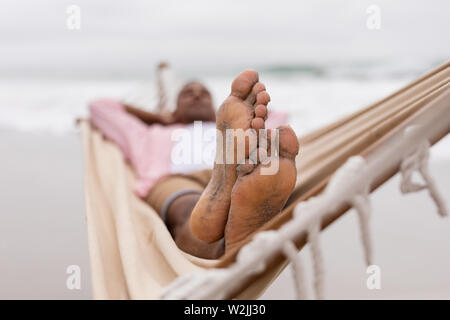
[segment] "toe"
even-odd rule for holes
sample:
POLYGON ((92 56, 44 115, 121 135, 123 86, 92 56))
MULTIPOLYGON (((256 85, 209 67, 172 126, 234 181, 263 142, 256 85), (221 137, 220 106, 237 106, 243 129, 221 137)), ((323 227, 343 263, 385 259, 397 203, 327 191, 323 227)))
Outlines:
POLYGON ((270 96, 269 95, 266 91, 261 91, 261 92, 257 94, 256 99, 256 103, 257 105, 261 104, 263 105, 267 105, 270 100, 270 96))
POLYGON ((299 145, 297 137, 295 133, 291 127, 289 126, 281 126, 277 128, 279 131, 279 141, 280 155, 284 157, 292 158, 296 156, 298 153, 299 149, 299 145))
POLYGON ((253 87, 251 91, 246 100, 247 103, 251 105, 252 105, 256 102, 256 98, 257 94, 263 91, 265 91, 265 87, 263 83, 259 82, 257 82, 253 87))
POLYGON ((252 89, 257 82, 259 77, 257 71, 249 69, 244 71, 237 76, 233 82, 231 88, 231 95, 235 96, 241 99, 246 99, 250 93, 252 89))
POLYGON ((258 117, 263 118, 265 117, 267 113, 267 109, 266 106, 262 105, 257 105, 255 108, 255 116, 258 117))
POLYGON ((265 128, 264 127, 264 120, 262 118, 256 117, 258 118, 254 118, 251 122, 251 127, 256 130, 261 129, 265 128))

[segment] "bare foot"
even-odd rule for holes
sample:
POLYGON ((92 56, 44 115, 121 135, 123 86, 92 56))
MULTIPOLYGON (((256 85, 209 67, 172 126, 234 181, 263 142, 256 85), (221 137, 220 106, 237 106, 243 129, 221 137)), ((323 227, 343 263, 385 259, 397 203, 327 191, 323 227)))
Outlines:
POLYGON ((284 206, 295 185, 297 173, 295 163, 295 157, 298 153, 299 147, 297 138, 293 130, 288 126, 283 126, 278 128, 279 132, 279 157, 269 161, 278 161, 278 170, 275 174, 269 175, 261 174, 261 170, 270 167, 274 163, 268 163, 264 164, 259 161, 256 165, 248 164, 242 165, 238 167, 239 176, 232 190, 230 209, 225 231, 225 250, 228 251, 237 245, 249 235, 280 212, 284 206))
MULTIPOLYGON (((218 152, 211 179, 191 215, 190 224, 193 234, 201 240, 210 243, 221 239, 224 235, 225 225, 227 221, 231 198, 231 191, 237 179, 236 167, 242 159, 238 158, 237 148, 242 147, 237 144, 237 138, 235 137, 234 149, 226 148, 226 129, 253 129, 257 130, 264 128, 264 122, 267 112, 267 105, 270 99, 264 85, 258 81, 258 73, 253 70, 247 70, 239 74, 232 83, 230 96, 223 103, 216 114, 216 127, 222 134, 222 139, 218 134, 217 150, 226 149, 223 153, 218 152), (231 152, 232 163, 227 163, 231 152)), ((248 139, 244 139, 246 146, 242 156, 246 158, 251 151, 248 139)))

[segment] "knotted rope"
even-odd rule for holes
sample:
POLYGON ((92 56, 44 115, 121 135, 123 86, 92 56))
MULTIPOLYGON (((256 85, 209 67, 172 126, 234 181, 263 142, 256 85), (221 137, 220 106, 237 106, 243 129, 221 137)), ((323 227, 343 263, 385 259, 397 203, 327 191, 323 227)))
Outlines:
POLYGON ((368 266, 372 264, 372 246, 370 234, 369 222, 371 210, 370 204, 369 191, 369 186, 368 184, 364 191, 358 194, 357 194, 352 198, 350 202, 353 207, 356 211, 358 215, 359 219, 361 234, 362 243, 364 251, 365 257, 365 261, 368 266))
POLYGON ((313 261, 314 279, 314 288, 316 299, 324 299, 324 267, 323 256, 321 251, 319 239, 320 229, 320 220, 318 219, 315 223, 311 224, 308 230, 308 240, 310 247, 312 257, 313 261))
POLYGON ((289 260, 291 262, 292 274, 294 281, 295 288, 296 294, 296 300, 307 300, 307 291, 305 285, 305 281, 303 265, 300 258, 298 250, 292 241, 286 241, 283 245, 282 249, 284 254, 289 260))
POLYGON ((429 173, 428 166, 430 144, 427 140, 423 140, 419 145, 415 152, 411 155, 405 158, 402 162, 400 168, 402 178, 400 186, 401 193, 407 193, 416 192, 425 189, 427 189, 431 197, 434 201, 437 207, 439 216, 445 217, 449 214, 442 196, 441 195, 438 190, 435 182, 429 173), (413 172, 418 172, 424 180, 424 184, 413 182, 412 180, 413 172))

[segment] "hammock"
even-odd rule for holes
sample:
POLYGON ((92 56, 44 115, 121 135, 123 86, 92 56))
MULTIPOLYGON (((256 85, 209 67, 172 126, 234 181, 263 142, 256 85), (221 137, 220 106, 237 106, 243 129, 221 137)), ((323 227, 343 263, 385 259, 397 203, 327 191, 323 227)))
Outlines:
POLYGON ((300 155, 296 162, 298 171, 297 184, 283 211, 243 241, 236 249, 217 260, 200 259, 179 250, 158 214, 133 193, 134 175, 116 146, 103 138, 86 120, 80 122, 83 140, 85 171, 85 192, 89 247, 94 298, 101 299, 215 298, 254 299, 259 297, 291 260, 295 271, 298 296, 303 298, 301 268, 296 254, 309 240, 315 257, 315 285, 317 298, 322 296, 320 253, 318 242, 319 231, 327 226, 353 206, 359 211, 363 234, 363 244, 366 249, 366 262, 371 263, 370 244, 368 230, 368 194, 401 170, 403 176, 402 191, 409 192, 427 188, 437 205, 441 215, 446 215, 446 208, 426 170, 426 159, 428 147, 443 138, 450 130, 450 63, 446 63, 386 98, 340 120, 300 138, 300 155), (411 182, 411 173, 418 169, 427 184, 420 186, 411 182), (262 244, 266 250, 260 250, 262 244))

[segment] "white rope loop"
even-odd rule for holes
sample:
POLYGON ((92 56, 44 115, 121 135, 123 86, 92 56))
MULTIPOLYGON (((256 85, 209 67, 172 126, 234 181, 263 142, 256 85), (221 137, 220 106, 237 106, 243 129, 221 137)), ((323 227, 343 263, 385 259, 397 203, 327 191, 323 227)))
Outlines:
POLYGON ((307 291, 305 285, 304 269, 299 254, 298 250, 294 244, 290 241, 286 241, 283 245, 282 249, 285 256, 288 258, 291 263, 292 273, 294 280, 294 284, 296 292, 296 300, 307 300, 307 291))
POLYGON ((362 243, 365 257, 365 261, 368 266, 372 264, 373 255, 371 238, 370 233, 369 221, 371 214, 371 210, 369 194, 369 184, 367 184, 363 192, 355 195, 351 200, 351 204, 358 214, 360 226, 362 243))
POLYGON ((427 164, 428 156, 428 149, 429 143, 421 143, 415 152, 411 155, 405 158, 402 162, 400 167, 402 178, 400 189, 402 193, 416 192, 427 188, 427 185, 418 183, 412 181, 412 176, 414 172, 419 172, 420 168, 427 164))
POLYGON ((365 257, 365 261, 367 265, 372 265, 372 247, 370 233, 369 223, 371 208, 369 195, 371 182, 370 175, 367 174, 368 170, 366 160, 361 156, 353 156, 338 170, 328 184, 326 191, 328 193, 339 194, 349 204, 355 209, 358 214, 363 248, 365 257))
POLYGON ((308 230, 308 241, 310 245, 310 248, 313 261, 314 281, 314 288, 316 299, 324 299, 324 267, 323 256, 321 251, 319 239, 320 229, 321 224, 320 221, 316 221, 315 223, 311 224, 308 230))
POLYGON ((401 193, 405 193, 416 192, 425 189, 427 189, 430 195, 437 207, 439 215, 443 217, 448 216, 448 211, 442 196, 438 190, 435 182, 429 173, 428 168, 429 152, 430 144, 428 140, 424 140, 413 154, 405 158, 402 162, 400 168, 402 178, 400 186, 401 193), (412 176, 414 172, 419 172, 424 181, 423 185, 412 181, 412 176))
POLYGON ((249 262, 252 264, 253 273, 257 274, 264 271, 266 267, 266 261, 259 258, 261 252, 265 250, 270 247, 273 248, 278 246, 282 241, 275 231, 271 230, 264 232, 260 233, 255 236, 252 241, 242 248, 239 252, 236 259, 238 263, 246 264, 244 263, 249 262))

